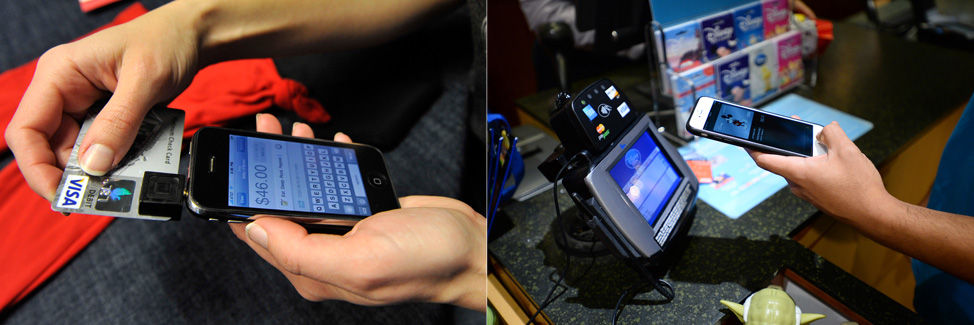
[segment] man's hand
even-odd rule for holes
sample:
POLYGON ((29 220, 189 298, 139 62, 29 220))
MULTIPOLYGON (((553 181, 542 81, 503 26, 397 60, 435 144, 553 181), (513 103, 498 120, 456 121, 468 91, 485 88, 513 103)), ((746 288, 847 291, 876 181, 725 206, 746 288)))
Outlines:
POLYGON ((880 203, 895 199, 886 191, 879 173, 873 164, 848 137, 836 122, 832 122, 818 135, 818 140, 828 148, 828 154, 808 158, 783 156, 758 152, 749 150, 749 153, 759 167, 784 177, 788 182, 792 192, 797 196, 811 203, 819 209, 848 223, 855 225, 864 221, 855 218, 866 214, 862 210, 875 203, 880 203))
POLYGON ((885 246, 932 265, 966 281, 974 283, 974 273, 970 266, 974 264, 974 244, 969 239, 974 230, 974 219, 968 216, 932 210, 900 201, 886 191, 879 173, 872 163, 848 137, 835 121, 823 128, 818 140, 829 148, 827 154, 809 158, 789 157, 750 151, 750 155, 760 167, 784 177, 788 182, 793 193, 840 221, 848 224, 868 237, 885 246))
MULTIPOLYGON (((457 200, 440 197, 412 196, 399 199, 403 209, 382 212, 362 220, 346 235, 309 234, 303 227, 290 221, 269 216, 261 217, 248 225, 232 224, 231 227, 237 236, 286 276, 302 296, 310 300, 338 299, 365 305, 378 305, 409 301, 420 301, 449 303, 475 310, 486 311, 486 219, 467 205, 457 200)), ((260 113, 257 123, 258 131, 281 134, 280 123, 272 116, 260 113)), ((310 127, 296 122, 291 135, 313 137, 310 127)), ((335 141, 352 142, 346 135, 340 133, 335 136, 335 141)))

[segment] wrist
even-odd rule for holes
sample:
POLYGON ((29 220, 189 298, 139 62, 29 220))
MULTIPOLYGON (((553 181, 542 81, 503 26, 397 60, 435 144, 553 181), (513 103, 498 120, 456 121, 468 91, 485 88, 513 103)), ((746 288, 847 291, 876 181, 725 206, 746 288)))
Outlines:
POLYGON ((486 307, 487 303, 486 296, 486 281, 487 277, 486 270, 486 261, 485 259, 482 271, 478 271, 472 270, 460 276, 461 278, 456 284, 446 289, 449 291, 457 290, 452 295, 453 297, 447 301, 448 303, 465 308, 482 312, 486 312, 486 307))
POLYGON ((487 298, 487 258, 486 254, 472 254, 481 257, 475 261, 478 264, 471 270, 471 274, 465 287, 470 288, 465 295, 465 298, 459 306, 470 309, 482 312, 486 312, 487 298))
MULTIPOLYGON (((137 19, 149 19, 141 25, 151 24, 149 31, 167 30, 169 35, 173 35, 181 41, 191 43, 195 53, 194 58, 198 69, 219 61, 205 61, 203 44, 207 34, 207 21, 206 14, 212 6, 213 1, 206 0, 192 1, 183 0, 170 2, 144 15, 137 19)), ((145 27, 139 32, 144 33, 145 27)))
POLYGON ((878 195, 868 203, 863 204, 863 210, 860 217, 853 220, 853 226, 858 229, 863 229, 868 232, 870 230, 881 233, 887 232, 888 230, 883 228, 896 228, 894 217, 903 215, 903 210, 908 209, 910 205, 885 192, 878 195))
MULTIPOLYGON (((167 16, 173 23, 172 28, 180 29, 187 39, 192 40, 196 46, 198 59, 198 68, 201 69, 209 65, 238 58, 233 52, 226 49, 243 37, 245 25, 240 24, 247 19, 234 19, 233 5, 220 0, 183 0, 170 2, 154 11, 167 16)), ((245 6, 248 1, 241 1, 236 6, 245 6)))
POLYGON ((441 292, 441 298, 439 302, 451 304, 465 308, 482 312, 486 312, 487 300, 487 262, 486 231, 486 219, 477 213, 468 216, 471 222, 467 232, 469 240, 467 244, 470 248, 466 255, 465 266, 462 271, 457 273, 454 277, 441 292))
POLYGON ((218 29, 220 17, 221 6, 218 0, 196 0, 192 1, 184 0, 182 1, 174 1, 156 10, 166 10, 188 34, 187 37, 193 40, 197 48, 198 62, 198 69, 226 60, 216 49, 218 43, 213 32, 218 29))
POLYGON ((323 6, 297 1, 278 2, 235 0, 200 0, 191 2, 183 0, 189 3, 187 10, 194 21, 195 29, 198 33, 201 62, 205 65, 231 60, 305 53, 302 49, 313 40, 314 30, 309 30, 309 24, 325 24, 327 20, 315 14, 323 6))

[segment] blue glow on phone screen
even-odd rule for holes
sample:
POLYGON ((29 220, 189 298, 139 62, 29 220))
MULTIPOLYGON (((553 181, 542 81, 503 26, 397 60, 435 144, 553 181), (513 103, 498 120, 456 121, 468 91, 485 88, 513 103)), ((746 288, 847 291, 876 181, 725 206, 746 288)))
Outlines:
POLYGON ((781 149, 810 156, 812 152, 812 126, 808 124, 794 121, 757 111, 749 110, 735 106, 722 104, 718 102, 712 108, 704 129, 743 139, 781 149))
POLYGON ((238 207, 334 214, 369 216, 371 213, 356 155, 354 149, 242 136, 230 135, 229 145, 228 206, 238 207))

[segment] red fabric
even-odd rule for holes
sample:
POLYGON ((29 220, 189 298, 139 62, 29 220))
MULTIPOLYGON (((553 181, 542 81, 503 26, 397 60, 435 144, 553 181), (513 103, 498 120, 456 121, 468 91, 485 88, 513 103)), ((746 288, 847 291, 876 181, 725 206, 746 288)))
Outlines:
POLYGON ((116 2, 121 0, 80 0, 79 3, 81 11, 87 13, 116 2))
MULTIPOLYGON (((5 131, 16 110, 21 98, 26 90, 32 77, 38 60, 34 60, 24 65, 23 65, 0 74, 0 133, 5 131)), ((0 151, 6 151, 8 146, 4 137, 0 137, 0 151)))
POLYGON ((51 203, 36 194, 29 188, 15 163, 11 163, 0 172, 0 179, 4 180, 4 186, 0 187, 0 195, 4 200, 0 207, 0 248, 0 310, 16 303, 51 276, 79 252, 105 228, 114 219, 110 217, 75 214, 65 216, 50 209, 51 203))
POLYGON ((281 78, 272 60, 267 58, 223 62, 207 67, 200 71, 186 90, 170 103, 169 107, 185 110, 186 114, 184 137, 189 138, 202 126, 219 126, 225 121, 260 112, 274 105, 293 111, 306 120, 313 123, 323 123, 330 120, 330 116, 316 99, 307 97, 308 92, 305 86, 293 80, 281 78))
MULTIPOLYGON (((56 272, 97 236, 114 218, 108 217, 74 214, 66 217, 50 209, 50 204, 29 188, 15 163, 10 163, 0 174, 5 183, 0 192, 0 233, 0 311, 15 304, 56 272)), ((190 137, 200 126, 217 125, 228 120, 254 114, 275 105, 296 111, 299 115, 312 122, 326 122, 331 118, 317 101, 307 97, 307 88, 294 81, 281 78, 271 59, 254 59, 220 63, 201 70, 186 91, 176 98, 169 106, 186 110, 186 137, 190 137)), ((0 74, 0 135, 4 132, 33 76, 37 61, 34 61, 0 74)), ((141 4, 135 3, 118 15, 114 21, 98 30, 131 20, 147 11, 141 4)), ((0 136, 0 152, 9 149, 4 139, 0 136)))

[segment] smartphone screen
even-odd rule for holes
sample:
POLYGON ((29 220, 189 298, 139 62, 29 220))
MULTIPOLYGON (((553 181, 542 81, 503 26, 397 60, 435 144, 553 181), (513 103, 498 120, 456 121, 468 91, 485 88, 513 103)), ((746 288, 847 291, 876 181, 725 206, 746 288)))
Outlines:
POLYGON ((662 150, 645 131, 632 145, 618 162, 610 169, 609 173, 617 184, 621 187, 627 198, 632 202, 649 225, 653 227, 658 216, 682 180, 681 176, 662 150))
POLYGON ((786 119, 780 117, 719 102, 714 102, 703 129, 765 145, 809 156, 813 154, 812 125, 786 119))
POLYGON ((305 212, 368 216, 372 214, 357 156, 354 149, 230 134, 227 188, 227 203, 229 207, 253 208, 305 212))

